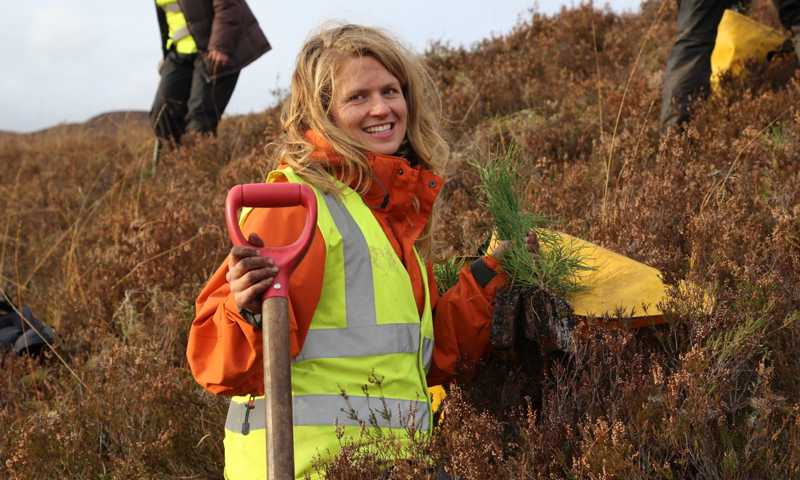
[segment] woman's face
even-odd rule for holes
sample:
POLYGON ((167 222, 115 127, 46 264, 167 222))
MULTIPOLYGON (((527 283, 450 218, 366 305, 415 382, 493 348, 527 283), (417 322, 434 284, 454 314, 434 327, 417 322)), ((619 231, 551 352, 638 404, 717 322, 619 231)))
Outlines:
POLYGON ((406 135, 407 121, 407 107, 400 83, 380 62, 369 56, 348 58, 336 76, 337 82, 332 111, 334 124, 345 131, 350 137, 366 145, 371 152, 390 155, 396 153, 406 135))

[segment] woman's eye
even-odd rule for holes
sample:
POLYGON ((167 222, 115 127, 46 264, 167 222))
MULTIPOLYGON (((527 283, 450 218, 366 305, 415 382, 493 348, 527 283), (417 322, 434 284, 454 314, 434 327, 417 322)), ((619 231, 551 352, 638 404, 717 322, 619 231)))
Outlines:
POLYGON ((385 95, 389 95, 393 96, 399 94, 399 90, 396 90, 398 89, 391 87, 393 88, 387 88, 384 92, 385 95))
POLYGON ((359 101, 364 99, 366 97, 362 94, 354 94, 347 98, 348 102, 359 101))

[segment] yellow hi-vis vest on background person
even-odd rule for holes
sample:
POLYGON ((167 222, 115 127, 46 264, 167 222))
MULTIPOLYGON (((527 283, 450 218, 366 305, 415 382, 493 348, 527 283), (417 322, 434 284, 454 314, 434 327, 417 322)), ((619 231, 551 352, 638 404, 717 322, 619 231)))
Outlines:
POLYGON ((782 33, 735 11, 728 9, 724 13, 719 25, 714 49, 711 58, 711 76, 710 81, 712 90, 718 91, 720 77, 728 72, 732 75, 737 76, 741 74, 745 64, 750 61, 768 62, 768 53, 778 51, 786 39, 782 33))
POLYGON ((176 0, 156 0, 157 6, 163 10, 165 14, 169 32, 169 37, 165 47, 167 51, 174 45, 177 53, 184 54, 192 54, 198 51, 194 38, 190 34, 185 17, 176 0))
MULTIPOLYGON (((399 441, 408 441, 408 426, 422 433, 431 433, 432 415, 426 380, 433 353, 433 326, 426 268, 417 254, 426 294, 424 313, 420 317, 408 274, 377 220, 357 192, 342 185, 343 193, 338 197, 317 191, 318 223, 326 248, 322 292, 302 348, 292 364, 292 380, 295 474, 298 479, 312 473, 312 461, 334 457, 343 443, 358 442, 364 425, 380 427, 384 437, 391 431, 399 441), (344 438, 337 438, 337 425, 344 438)), ((232 396, 225 427, 225 477, 229 480, 266 478, 264 397, 232 396)), ((290 167, 270 172, 267 181, 272 182, 284 176, 291 183, 304 183, 290 167)), ((248 213, 243 212, 241 223, 248 213)))

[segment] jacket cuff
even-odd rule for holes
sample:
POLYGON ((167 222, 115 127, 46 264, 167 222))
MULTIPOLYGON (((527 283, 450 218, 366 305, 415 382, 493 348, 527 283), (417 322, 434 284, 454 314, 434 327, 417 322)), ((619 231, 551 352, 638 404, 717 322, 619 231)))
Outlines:
POLYGON ((262 330, 262 313, 254 313, 247 309, 239 308, 239 315, 248 323, 257 330, 262 330))
POLYGON ((497 274, 498 263, 492 256, 484 256, 476 260, 471 264, 470 269, 472 276, 481 288, 485 288, 489 283, 497 274))
POLYGON ((228 298, 225 299, 224 307, 226 311, 228 319, 233 322, 237 323, 241 325, 247 325, 251 327, 256 328, 248 319, 244 318, 235 301, 233 295, 228 295, 228 298))

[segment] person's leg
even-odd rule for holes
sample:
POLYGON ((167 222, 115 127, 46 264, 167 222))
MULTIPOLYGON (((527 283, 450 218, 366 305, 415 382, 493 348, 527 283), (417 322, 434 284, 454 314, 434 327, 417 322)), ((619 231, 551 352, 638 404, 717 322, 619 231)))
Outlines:
POLYGON ((689 119, 688 107, 692 99, 707 95, 711 70, 710 59, 715 43, 718 26, 724 11, 729 5, 730 1, 708 0, 680 0, 677 25, 678 29, 677 37, 668 59, 663 82, 661 115, 660 119, 662 128, 679 125, 689 119))
POLYGON ((795 52, 800 60, 800 0, 773 0, 783 26, 791 32, 792 38, 792 42, 795 52))
POLYGON ((187 130, 207 134, 215 134, 218 123, 232 95, 239 76, 239 71, 213 80, 209 78, 203 61, 198 54, 194 67, 194 73, 192 81, 191 94, 188 102, 187 125, 187 130))
POLYGON ((773 0, 774 3, 779 15, 780 20, 785 28, 793 31, 793 33, 797 33, 796 29, 800 28, 800 0, 773 0))
POLYGON ((170 141, 179 143, 186 126, 185 119, 192 81, 192 64, 194 56, 178 54, 171 50, 165 59, 160 71, 161 78, 150 113, 151 124, 159 142, 170 141))

